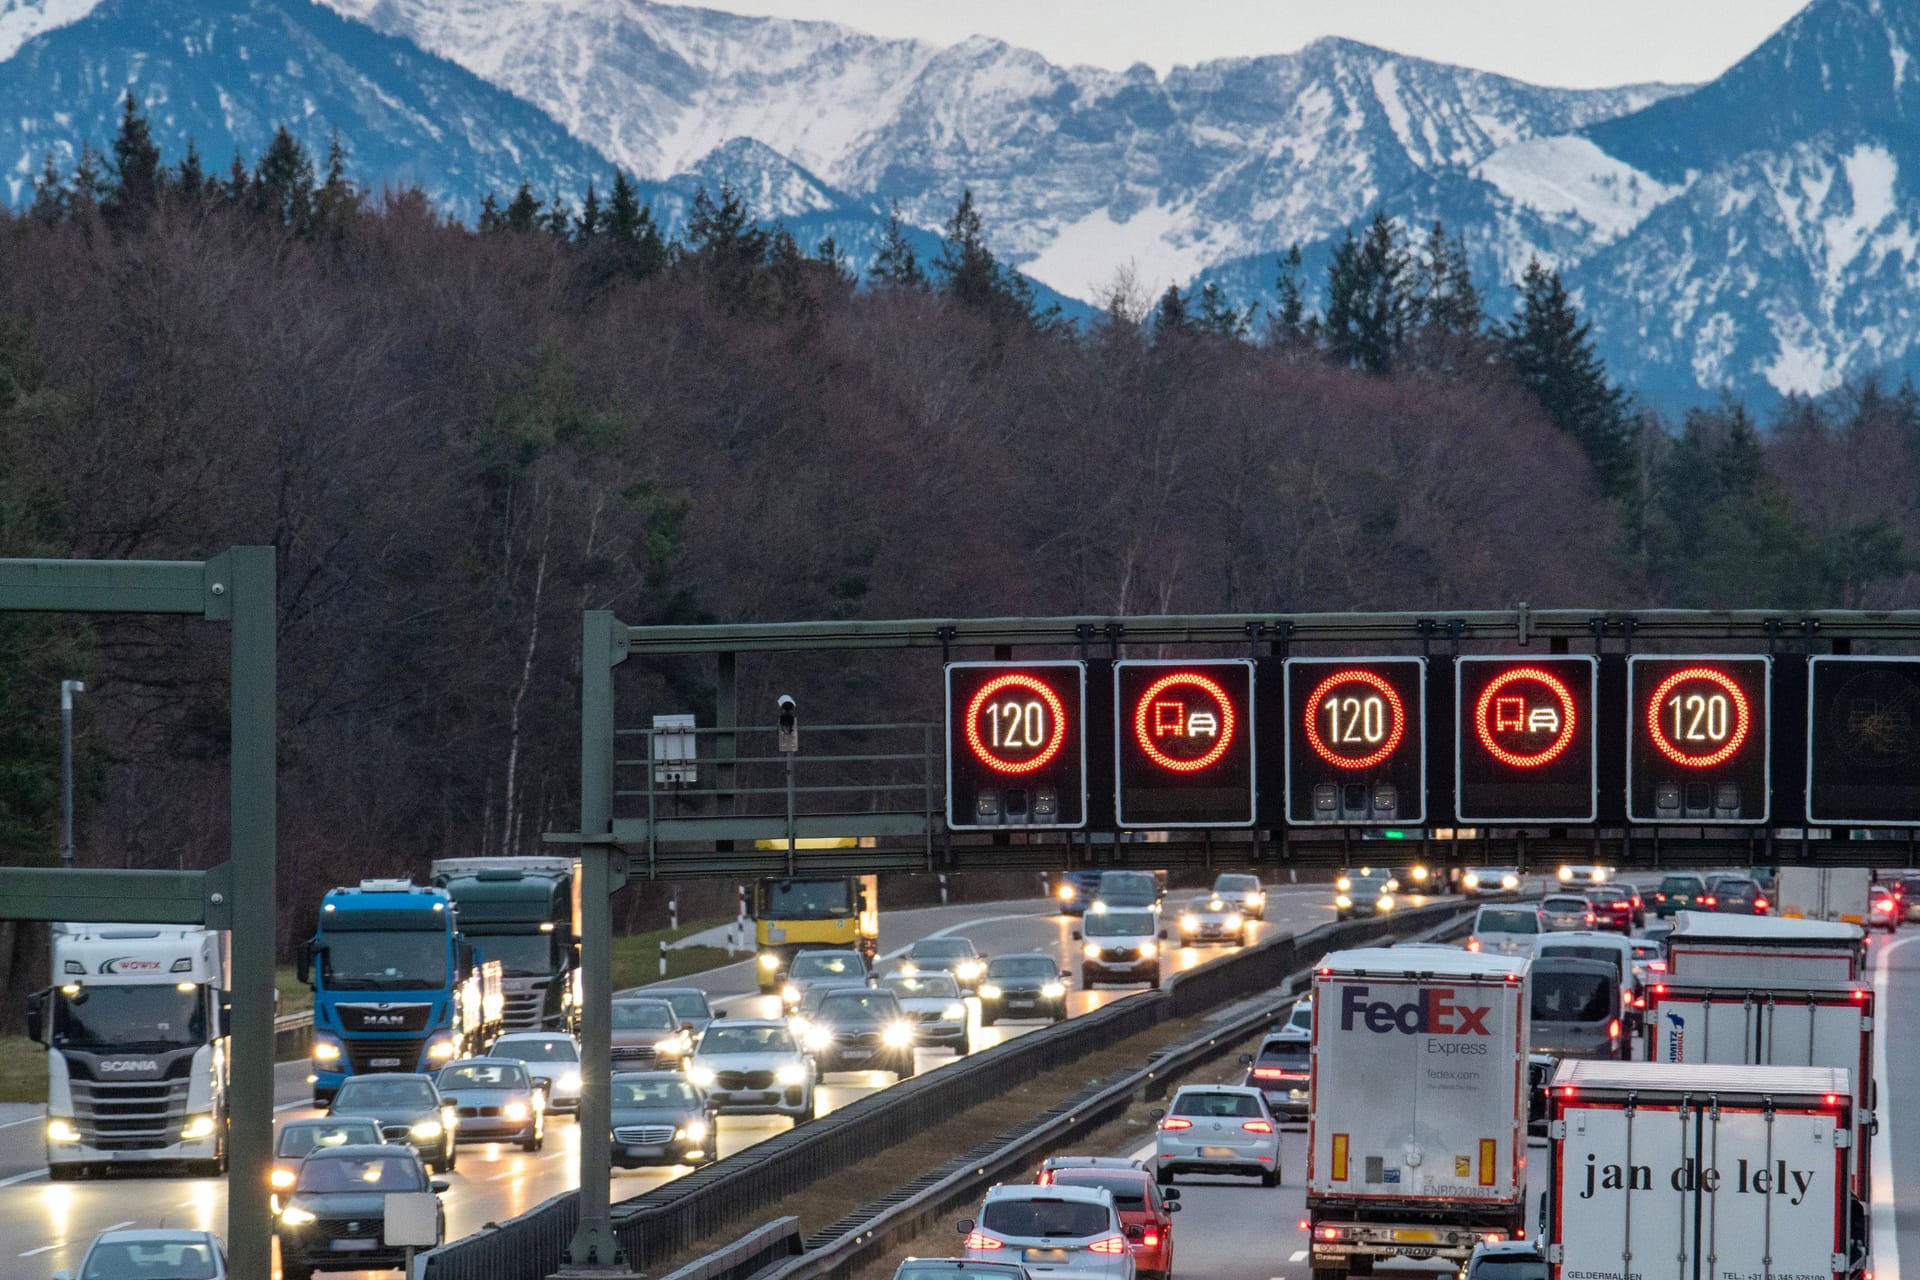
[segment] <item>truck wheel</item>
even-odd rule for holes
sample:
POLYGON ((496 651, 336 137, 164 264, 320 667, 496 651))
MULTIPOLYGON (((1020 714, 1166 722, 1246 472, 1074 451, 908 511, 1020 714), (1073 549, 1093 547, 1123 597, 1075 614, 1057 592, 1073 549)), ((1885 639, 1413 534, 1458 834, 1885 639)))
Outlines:
POLYGON ((303 1264, 283 1262, 281 1269, 283 1280, 312 1280, 314 1273, 313 1268, 303 1264))
POLYGON ((1356 1255, 1350 1258, 1349 1267, 1349 1274, 1358 1276, 1373 1275, 1375 1258, 1371 1255, 1356 1255))
POLYGON ((1316 1266, 1311 1269, 1311 1280, 1345 1280, 1347 1273, 1344 1269, 1334 1268, 1324 1268, 1316 1266))

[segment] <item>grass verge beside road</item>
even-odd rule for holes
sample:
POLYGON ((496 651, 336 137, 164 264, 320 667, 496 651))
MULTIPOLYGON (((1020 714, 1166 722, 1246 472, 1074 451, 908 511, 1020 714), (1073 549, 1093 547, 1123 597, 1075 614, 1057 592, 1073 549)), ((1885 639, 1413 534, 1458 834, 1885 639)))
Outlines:
POLYGON ((43 1047, 23 1036, 0 1036, 0 1102, 15 1103, 44 1103, 46 1099, 47 1073, 43 1047))
POLYGON ((710 920, 683 924, 679 929, 662 929, 613 939, 613 988, 618 990, 664 980, 660 970, 660 943, 667 942, 665 979, 680 978, 750 958, 752 953, 733 954, 721 947, 703 946, 674 947, 672 943, 709 928, 724 921, 710 920))

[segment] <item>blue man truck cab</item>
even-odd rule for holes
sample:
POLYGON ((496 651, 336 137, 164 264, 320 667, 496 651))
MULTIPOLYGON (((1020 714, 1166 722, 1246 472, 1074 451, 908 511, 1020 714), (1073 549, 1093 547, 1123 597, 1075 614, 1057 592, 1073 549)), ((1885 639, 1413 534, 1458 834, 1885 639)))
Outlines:
POLYGON ((346 1077, 373 1072, 430 1072, 455 1059, 480 1053, 499 1031, 503 1009, 501 965, 487 960, 461 935, 453 902, 445 890, 414 885, 408 879, 371 879, 326 893, 315 935, 299 947, 299 978, 313 988, 312 1088, 315 1105, 327 1105, 346 1077))

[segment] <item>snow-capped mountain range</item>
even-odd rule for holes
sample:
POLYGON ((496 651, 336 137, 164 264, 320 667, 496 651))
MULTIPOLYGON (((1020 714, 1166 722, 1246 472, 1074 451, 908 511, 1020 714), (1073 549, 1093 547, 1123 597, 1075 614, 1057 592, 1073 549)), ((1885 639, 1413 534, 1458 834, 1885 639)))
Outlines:
POLYGON ((858 259, 889 204, 923 228, 937 228, 971 187, 997 250, 1035 279, 1071 297, 1094 299, 1124 266, 1148 289, 1214 279, 1242 302, 1270 297, 1275 253, 1299 240, 1313 261, 1377 207, 1418 226, 1437 218, 1465 235, 1482 282, 1509 285, 1534 254, 1559 266, 1590 316, 1616 377, 1665 402, 1735 392, 1821 392, 1871 369, 1920 366, 1920 4, 1913 0, 1816 0, 1754 52, 1709 85, 1557 90, 1328 38, 1286 55, 1218 60, 1169 72, 1058 66, 1031 52, 981 37, 951 46, 870 36, 834 24, 747 17, 649 0, 0 0, 0 164, 15 203, 50 144, 110 138, 114 101, 128 84, 151 101, 162 144, 192 131, 213 165, 282 119, 310 136, 337 124, 367 178, 415 180, 458 211, 525 178, 576 194, 614 163, 638 175, 669 222, 698 182, 725 179, 796 230, 827 227, 858 259))

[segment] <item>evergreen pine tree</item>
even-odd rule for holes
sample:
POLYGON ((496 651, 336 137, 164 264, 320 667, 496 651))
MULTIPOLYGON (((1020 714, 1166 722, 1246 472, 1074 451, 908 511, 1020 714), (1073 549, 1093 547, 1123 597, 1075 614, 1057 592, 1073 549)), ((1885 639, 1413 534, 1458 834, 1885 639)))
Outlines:
POLYGON ((1389 371, 1411 327, 1416 309, 1409 288, 1410 261, 1395 223, 1382 211, 1373 218, 1363 239, 1356 242, 1350 233, 1335 251, 1329 272, 1325 331, 1330 352, 1338 362, 1375 374, 1389 371))
POLYGON ((256 165, 251 193, 255 209, 283 225, 297 231, 307 231, 313 223, 315 178, 313 163, 303 146, 283 124, 256 165))
POLYGON ((520 233, 529 233, 539 228, 542 211, 541 201, 534 195, 528 182, 523 180, 504 214, 504 229, 520 233))
POLYGON ((476 230, 479 234, 486 235, 497 233, 504 228, 504 217, 499 208, 497 196, 490 190, 483 197, 476 222, 476 230))
POLYGON ((1483 321, 1482 304, 1478 289, 1473 282, 1464 240, 1460 236, 1448 237, 1441 222, 1436 220, 1429 230, 1422 253, 1416 265, 1416 285, 1419 322, 1425 327, 1447 336, 1460 337, 1478 335, 1483 321))
POLYGON ((868 272, 869 280, 876 285, 884 284, 897 288, 924 289, 928 282, 899 214, 899 206, 896 200, 891 207, 880 247, 868 272))
POLYGON ((546 211, 542 219, 542 226, 554 240, 570 242, 574 227, 574 215, 571 207, 556 184, 555 188, 546 205, 546 211))
POLYGON ((221 193, 229 203, 238 205, 247 199, 252 183, 252 179, 239 149, 236 148, 226 181, 221 186, 221 193))
POLYGON ((766 261, 775 238, 758 223, 743 197, 728 184, 722 183, 718 202, 703 187, 698 190, 688 219, 688 258, 704 281, 710 294, 731 314, 760 312, 771 308, 762 287, 759 272, 766 261))
POLYGON ((159 148, 153 141, 147 119, 140 111, 137 100, 129 89, 123 100, 123 113, 112 148, 117 183, 108 200, 105 211, 113 220, 132 225, 140 225, 158 202, 164 181, 159 148))
POLYGON ((657 274, 665 268, 668 254, 665 242, 649 208, 639 202, 637 190, 622 170, 616 169, 616 175, 605 219, 605 236, 614 249, 619 269, 632 278, 643 279, 657 274))
POLYGON ((1035 317, 1033 288, 1023 275, 1003 267, 985 243, 983 219, 975 206, 970 189, 965 191, 947 227, 936 268, 942 279, 943 291, 956 302, 986 311, 996 323, 1019 321, 1038 324, 1043 328, 1053 328, 1059 324, 1057 306, 1043 316, 1035 317))
POLYGON ((195 203, 201 198, 209 182, 202 166, 202 162, 194 141, 190 136, 185 153, 177 168, 174 183, 185 200, 190 203, 195 203))
POLYGON ((590 178, 577 225, 577 241, 582 244, 589 244, 600 234, 603 228, 602 210, 595 186, 590 178))
POLYGON ((89 143, 83 141, 75 170, 69 200, 69 210, 75 216, 83 219, 98 212, 105 192, 101 158, 89 143))
POLYGON ((316 227, 340 232, 360 213, 362 197, 360 190, 346 174, 348 152, 336 128, 330 136, 324 177, 314 197, 314 223, 316 227))
POLYGON ((1279 258, 1275 286, 1278 301, 1271 318, 1271 334, 1273 342, 1282 346, 1303 345, 1311 341, 1310 320, 1306 312, 1303 256, 1300 244, 1296 242, 1279 258))
POLYGON ((1517 312, 1505 327, 1502 340, 1509 363, 1555 425, 1575 438, 1589 457, 1603 490, 1616 497, 1626 497, 1631 487, 1634 465, 1630 426, 1623 393, 1611 385, 1591 337, 1590 326, 1579 317, 1557 273, 1533 259, 1524 273, 1517 312))
POLYGON ((48 152, 45 157, 43 172, 34 182, 34 198, 29 215, 48 226, 56 225, 66 217, 69 203, 69 195, 52 153, 48 152))
POLYGON ((1200 332, 1214 336, 1236 340, 1244 340, 1249 336, 1254 308, 1250 306, 1244 312, 1232 306, 1217 283, 1208 281, 1200 290, 1198 311, 1194 319, 1194 327, 1200 332))
POLYGON ((1154 333, 1156 341, 1165 342, 1188 336, 1193 332, 1187 300, 1176 284, 1171 284, 1161 296, 1155 308, 1154 333))

